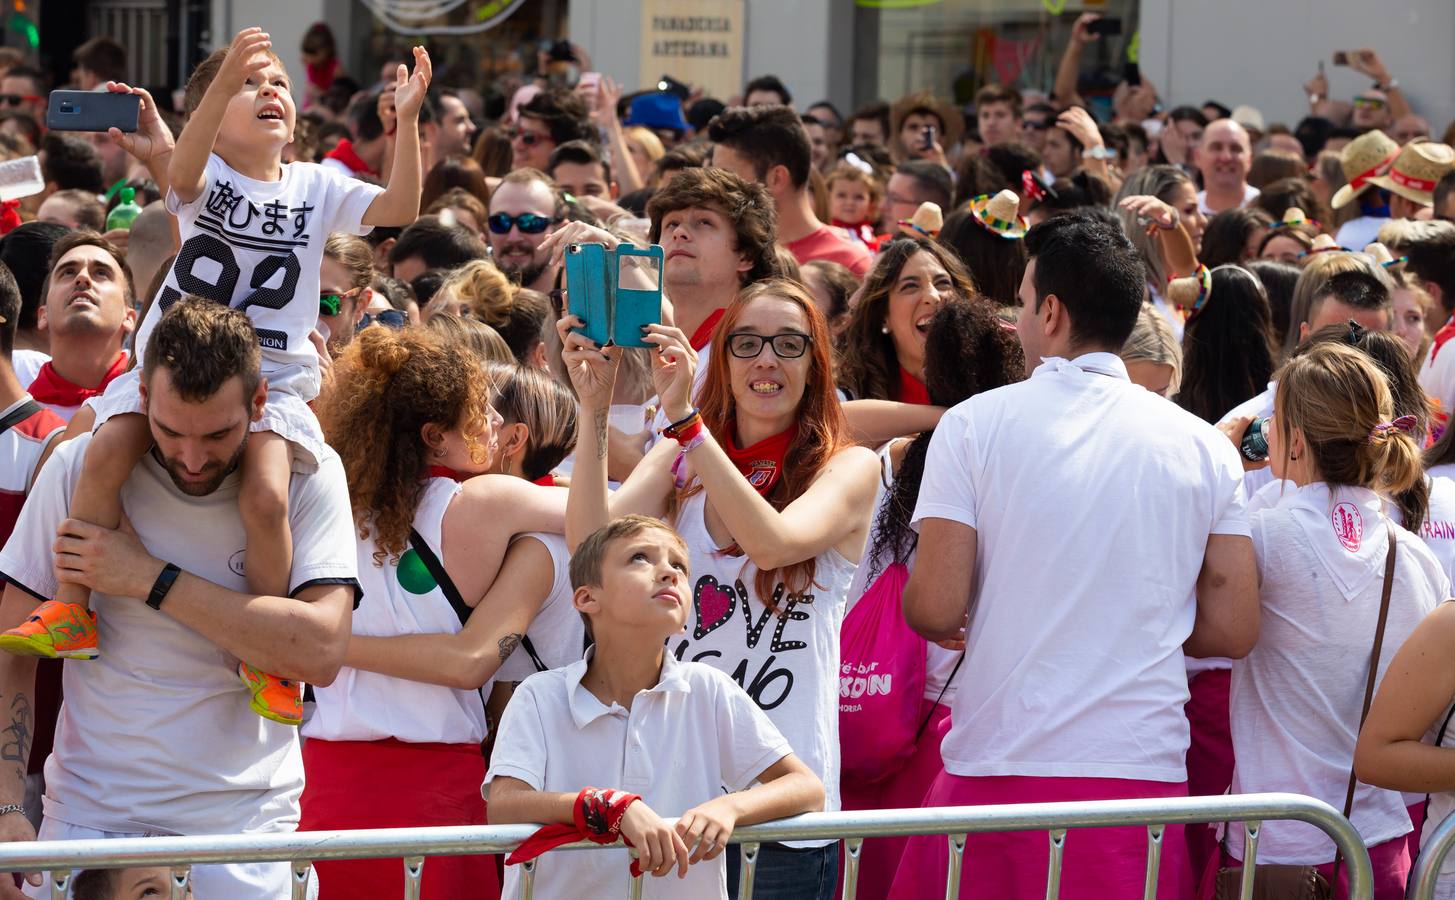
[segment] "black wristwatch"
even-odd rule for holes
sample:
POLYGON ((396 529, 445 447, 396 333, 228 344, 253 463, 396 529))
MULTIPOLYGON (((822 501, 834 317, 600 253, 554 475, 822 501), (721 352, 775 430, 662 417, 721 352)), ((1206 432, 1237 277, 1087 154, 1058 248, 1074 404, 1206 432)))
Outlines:
POLYGON ((179 567, 169 562, 165 564, 163 569, 155 581, 145 603, 155 610, 159 610, 163 601, 172 587, 181 572, 179 567))

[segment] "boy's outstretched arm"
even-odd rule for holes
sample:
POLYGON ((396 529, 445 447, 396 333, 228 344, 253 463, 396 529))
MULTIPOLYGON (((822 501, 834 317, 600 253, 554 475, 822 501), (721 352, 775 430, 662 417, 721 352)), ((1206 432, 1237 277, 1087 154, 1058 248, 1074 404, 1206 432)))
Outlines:
POLYGON ((271 47, 270 36, 257 27, 250 27, 239 32, 230 46, 220 68, 176 143, 168 170, 168 179, 172 189, 184 204, 196 200, 205 189, 205 166, 213 148, 226 110, 233 96, 241 90, 249 77, 267 67, 271 60, 266 53, 271 47))
POLYGON ((413 49, 415 64, 413 75, 408 75, 405 65, 398 66, 395 93, 397 121, 394 156, 385 191, 374 198, 362 218, 363 225, 372 226, 405 226, 413 222, 418 214, 422 188, 421 157, 418 129, 418 117, 432 77, 432 66, 427 50, 418 46, 413 49))
POLYGON ((759 784, 746 790, 720 796, 687 811, 678 820, 674 830, 692 851, 690 863, 714 859, 724 851, 735 828, 739 825, 750 825, 823 809, 826 794, 820 780, 796 755, 788 754, 758 775, 759 784))

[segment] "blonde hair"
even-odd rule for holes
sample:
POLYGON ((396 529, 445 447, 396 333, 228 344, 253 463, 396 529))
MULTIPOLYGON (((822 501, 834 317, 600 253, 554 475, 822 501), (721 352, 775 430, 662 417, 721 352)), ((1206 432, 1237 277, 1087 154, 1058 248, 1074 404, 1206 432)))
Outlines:
MULTIPOLYGON (((659 137, 649 129, 642 126, 630 126, 625 129, 625 138, 630 143, 635 143, 644 153, 650 162, 654 163, 666 154, 666 150, 659 137)), ((639 173, 644 180, 650 173, 639 173)))
POLYGON ((835 181, 848 181, 862 185, 868 190, 871 204, 876 207, 883 201, 885 192, 885 185, 873 175, 847 162, 842 162, 826 176, 826 187, 831 193, 835 181))
POLYGON ((493 327, 493 310, 510 306, 514 288, 508 277, 490 260, 477 259, 469 261, 450 272, 439 288, 439 294, 448 291, 450 295, 465 303, 476 318, 493 327))
POLYGON ((1124 362, 1143 361, 1155 364, 1171 366, 1173 372, 1166 394, 1170 397, 1177 393, 1182 373, 1182 357, 1181 348, 1163 316, 1151 305, 1144 302, 1132 332, 1123 346, 1119 355, 1124 362))
POLYGON ((342 265, 348 273, 351 287, 357 289, 367 288, 371 286, 374 278, 373 252, 368 243, 361 238, 354 235, 343 233, 331 233, 326 240, 324 247, 324 255, 342 265))
POLYGON ((1290 303, 1289 324, 1283 349, 1284 356, 1290 355, 1300 342, 1300 325, 1308 321, 1313 302, 1326 292, 1331 278, 1342 273, 1357 271, 1364 272, 1382 283, 1392 295, 1394 284, 1388 272, 1368 254, 1353 252, 1329 251, 1312 255, 1301 268, 1290 303))
POLYGON ((477 320, 450 315, 434 315, 426 322, 425 328, 434 332, 442 342, 470 351, 481 363, 514 364, 515 358, 503 338, 490 326, 477 320))
POLYGON ((521 423, 527 426, 528 436, 521 455, 523 477, 533 481, 550 474, 572 450, 575 444, 578 421, 578 408, 574 395, 559 382, 541 370, 518 365, 492 365, 489 369, 489 376, 497 391, 495 407, 506 425, 521 423))
POLYGON ((1394 418, 1394 402, 1386 377, 1366 354, 1340 343, 1320 343, 1290 361, 1278 372, 1275 416, 1287 464, 1293 428, 1301 430, 1312 463, 1320 479, 1331 484, 1369 488, 1391 496, 1405 492, 1423 478, 1421 451, 1413 433, 1385 427, 1394 418))

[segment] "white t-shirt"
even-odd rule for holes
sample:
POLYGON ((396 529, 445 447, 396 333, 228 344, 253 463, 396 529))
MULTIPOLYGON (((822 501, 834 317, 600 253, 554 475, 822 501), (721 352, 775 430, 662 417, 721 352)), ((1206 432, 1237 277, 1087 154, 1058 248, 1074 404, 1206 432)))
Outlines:
POLYGON ((361 223, 366 210, 383 189, 339 174, 318 164, 299 162, 284 164, 280 181, 263 183, 233 171, 217 154, 210 155, 205 166, 205 188, 194 201, 184 204, 170 189, 165 204, 178 220, 182 246, 157 298, 139 328, 136 343, 139 364, 156 323, 171 304, 185 294, 196 294, 246 311, 256 327, 262 349, 262 372, 272 390, 291 392, 306 402, 318 396, 319 380, 317 351, 308 336, 319 320, 320 261, 330 233, 367 234, 372 228, 361 223))
MULTIPOLYGON (((741 685, 788 740, 794 751, 823 782, 826 794, 825 812, 839 810, 840 761, 838 730, 840 651, 839 637, 849 588, 856 566, 832 548, 816 558, 815 585, 805 596, 790 595, 778 597, 779 614, 770 611, 754 587, 758 569, 745 557, 719 554, 704 521, 706 493, 700 492, 685 501, 675 524, 689 551, 694 596, 685 634, 668 639, 668 650, 679 659, 705 663, 725 673, 741 685)), ((827 841, 789 842, 790 846, 822 846, 827 841)))
POLYGON ((1149 301, 1171 329, 1174 339, 1180 344, 1183 338, 1185 329, 1185 321, 1180 312, 1176 307, 1164 298, 1156 286, 1150 283, 1147 288, 1149 301))
MULTIPOLYGON (((314 686, 315 711, 302 730, 305 737, 336 741, 373 741, 391 738, 416 743, 480 744, 488 733, 481 692, 410 680, 344 666, 331 686, 314 686)), ((388 637, 412 634, 455 634, 463 627, 446 591, 458 592, 453 585, 437 582, 415 547, 408 548, 395 562, 386 557, 383 566, 374 563, 378 545, 371 539, 356 539, 357 566, 364 596, 352 617, 352 635, 388 637)), ((459 493, 462 486, 449 478, 429 478, 414 517, 413 530, 423 538, 429 551, 439 558, 443 520, 450 504, 459 493)))
POLYGON ((555 534, 531 533, 521 536, 516 540, 535 540, 542 544, 550 554, 553 566, 552 587, 524 635, 535 655, 533 660, 523 641, 501 665, 494 678, 498 682, 520 682, 540 669, 536 660, 547 669, 561 668, 582 659, 585 629, 580 613, 573 606, 569 572, 570 553, 563 536, 555 534))
MULTIPOLYGON (((1207 191, 1197 191, 1196 197, 1199 209, 1204 215, 1210 217, 1218 213, 1207 205, 1207 191)), ((1243 198, 1238 207, 1246 206, 1259 195, 1260 190, 1245 182, 1243 186, 1243 198)))
MULTIPOLYGON (((660 817, 671 818, 720 795, 749 787, 765 770, 793 751, 770 720, 730 678, 712 667, 679 662, 667 652, 657 686, 636 695, 629 711, 614 703, 608 708, 581 684, 588 661, 532 675, 517 688, 501 719, 485 783, 502 776, 518 779, 538 791, 575 793, 586 787, 612 788, 638 794, 660 817)), ((630 861, 626 849, 550 852, 537 861, 533 894, 538 900, 625 895, 630 861)), ((645 877, 643 897, 661 900, 727 900, 725 857, 691 866, 686 879, 645 877)), ((520 866, 507 866, 502 897, 518 896, 520 866)))
MULTIPOLYGON (((1250 515, 1260 575, 1261 624, 1258 642, 1248 657, 1234 661, 1229 714, 1235 756, 1232 793, 1283 791, 1314 796, 1340 809, 1346 794, 1381 601, 1388 541, 1382 500, 1371 490, 1315 484, 1285 489, 1276 506, 1250 515)), ((1450 582, 1436 558, 1418 538, 1396 525, 1397 551, 1395 578, 1379 670, 1381 674, 1420 621, 1449 595, 1450 582)), ((1266 863, 1317 864, 1333 860, 1335 845, 1313 825, 1285 821, 1265 821, 1257 858, 1266 863)), ((1401 793, 1359 783, 1350 819, 1370 847, 1412 830, 1401 793)), ((1242 825, 1233 824, 1227 842, 1230 854, 1242 856, 1242 825)))
MULTIPOLYGON (((101 657, 90 661, 66 661, 63 670, 64 703, 60 711, 53 751, 45 765, 44 815, 77 826, 121 833, 205 834, 289 830, 296 827, 303 776, 297 729, 265 720, 250 710, 248 693, 236 673, 238 659, 166 614, 147 607, 141 600, 92 593, 92 607, 97 614, 101 657)), ((120 494, 124 512, 150 553, 229 590, 248 592, 244 575, 246 536, 238 510, 238 475, 232 474, 212 494, 198 498, 183 494, 150 453, 132 471, 120 494)), ((330 452, 312 475, 293 474, 288 496, 294 559, 289 588, 291 595, 316 584, 359 584, 347 485, 339 458, 330 452)), ((55 596, 52 545, 56 528, 66 515, 90 437, 83 436, 61 445, 41 471, 15 531, 0 555, 3 576, 40 599, 55 596)))
POLYGON ((1338 246, 1361 252, 1365 246, 1378 240, 1378 234, 1383 225, 1391 220, 1385 217, 1360 216, 1344 223, 1335 235, 1338 246))
POLYGON ((1193 629, 1197 582, 1210 535, 1248 535, 1238 453, 1214 427, 1129 381, 1122 361, 1110 353, 1091 353, 1073 360, 1045 359, 1028 380, 974 396, 945 413, 932 437, 914 520, 948 519, 976 529, 978 542, 966 659, 958 676, 952 728, 941 746, 946 770, 955 775, 1122 778, 1169 782, 1185 782, 1189 727, 1182 708, 1189 696, 1182 647, 1193 629))
POLYGON ((1455 410, 1455 342, 1446 342, 1446 344, 1433 344, 1423 363, 1418 376, 1420 387, 1431 397, 1440 402, 1444 410, 1455 410))
POLYGON ((1440 563, 1447 576, 1455 583, 1455 463, 1433 467, 1427 471, 1427 481, 1429 485, 1429 502, 1426 520, 1419 529, 1419 536, 1440 563))
MULTIPOLYGON (((1249 415, 1256 417, 1267 417, 1273 415, 1277 382, 1270 381, 1265 391, 1240 404, 1226 414, 1219 423, 1249 415)), ((1250 498, 1265 485, 1274 481, 1270 465, 1243 473, 1245 492, 1250 498)))
POLYGON ((13 349, 12 354, 12 365, 19 383, 23 389, 28 389, 45 363, 50 361, 50 357, 46 354, 39 351, 28 349, 13 349))
MULTIPOLYGON (((891 497, 895 481, 890 454, 891 442, 880 451, 881 477, 877 490, 871 530, 865 549, 865 557, 856 569, 849 588, 845 617, 853 609, 871 585, 870 572, 874 567, 869 555, 878 541, 878 525, 883 508, 891 497)), ((953 704, 954 688, 949 682, 963 653, 946 649, 927 640, 924 699, 947 706, 953 704)), ((892 560, 890 552, 886 549, 879 572, 874 573, 875 579, 892 560)), ((907 568, 913 572, 916 550, 911 549, 905 562, 907 568)))

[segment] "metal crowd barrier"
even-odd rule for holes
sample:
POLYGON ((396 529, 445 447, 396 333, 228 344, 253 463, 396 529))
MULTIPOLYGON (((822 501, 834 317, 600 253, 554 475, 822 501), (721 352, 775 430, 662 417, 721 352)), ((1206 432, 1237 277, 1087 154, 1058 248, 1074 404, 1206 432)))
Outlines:
POLYGON ((1421 850, 1407 892, 1407 900, 1434 900, 1437 880, 1442 866, 1455 844, 1455 815, 1450 815, 1439 825, 1421 850))
MULTIPOLYGON (((1260 823, 1269 819, 1302 821, 1320 827, 1342 851, 1349 875, 1349 900, 1372 900, 1372 874, 1369 854, 1353 826, 1327 803, 1301 795, 1272 793, 1214 797, 885 810, 844 813, 816 813, 738 829, 730 840, 742 846, 739 900, 751 900, 759 846, 766 842, 843 838, 846 846, 843 900, 855 900, 860 852, 865 837, 945 835, 950 847, 945 900, 959 898, 967 834, 1015 831, 1047 831, 1050 849, 1046 898, 1058 897, 1064 849, 1073 829, 1141 825, 1147 828, 1148 850, 1144 900, 1156 898, 1163 837, 1166 825, 1237 821, 1246 823, 1241 898, 1251 900, 1260 823)), ((527 826, 485 826, 118 839, 101 841, 45 842, 0 845, 0 871, 50 871, 52 900, 64 900, 72 869, 171 866, 173 900, 185 896, 191 865, 286 861, 292 863, 294 900, 305 897, 313 861, 370 858, 402 858, 405 877, 404 900, 419 900, 426 857, 509 852, 536 829, 527 826)), ((1455 825, 1447 821, 1421 868, 1436 870, 1450 846, 1455 825)), ((526 864, 520 897, 531 900, 533 887, 533 864, 526 864)), ((641 896, 643 881, 623 875, 625 893, 633 899, 641 896)), ((584 842, 560 848, 576 852, 598 846, 584 842)), ((1431 900, 1433 887, 1431 883, 1415 900, 1431 900)))

